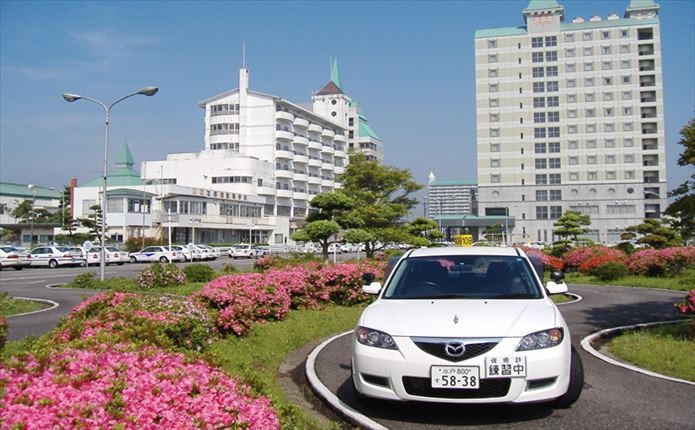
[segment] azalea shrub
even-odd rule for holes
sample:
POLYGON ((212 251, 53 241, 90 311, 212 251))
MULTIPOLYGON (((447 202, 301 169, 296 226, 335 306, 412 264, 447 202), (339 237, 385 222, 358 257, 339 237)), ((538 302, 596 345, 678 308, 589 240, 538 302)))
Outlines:
POLYGON ((183 270, 186 276, 186 280, 189 282, 208 282, 215 277, 215 273, 214 269, 210 266, 206 264, 197 263, 193 263, 185 266, 183 270))
POLYGON ((539 259, 543 264, 544 270, 552 272, 560 271, 564 271, 564 264, 563 260, 555 256, 549 255, 538 249, 527 247, 522 247, 525 253, 532 259, 539 259))
POLYGON ((675 304, 678 312, 682 314, 691 316, 691 331, 694 342, 695 340, 695 288, 690 290, 687 296, 685 296, 681 302, 675 304))
POLYGON ((171 263, 163 264, 157 263, 153 263, 145 269, 137 276, 136 281, 139 287, 143 289, 148 289, 172 287, 178 285, 182 285, 186 283, 186 274, 177 266, 171 263))
POLYGON ((618 249, 597 245, 595 246, 590 246, 575 248, 564 254, 563 259, 565 266, 568 270, 577 270, 584 273, 589 273, 592 269, 609 261, 616 261, 621 262, 625 261, 625 254, 618 249))
POLYGON ((346 263, 324 266, 317 261, 297 266, 287 266, 282 269, 270 269, 263 273, 252 273, 222 276, 206 284, 198 293, 194 294, 194 299, 207 306, 216 314, 215 321, 218 329, 223 332, 244 335, 250 331, 254 323, 269 320, 280 320, 285 318, 290 308, 316 308, 329 303, 351 305, 363 302, 370 298, 362 292, 362 275, 366 272, 373 272, 379 276, 384 273, 384 262, 362 260, 356 263, 346 263))
POLYGON ((632 274, 657 277, 658 276, 672 276, 680 274, 686 269, 695 265, 695 247, 672 247, 663 249, 643 249, 638 251, 631 255, 627 261, 628 268, 632 274))
POLYGON ((611 281, 623 278, 629 274, 629 270, 624 262, 609 260, 602 263, 594 265, 587 273, 604 281, 611 281))
POLYGON ((108 428, 131 429, 156 428, 185 430, 219 428, 274 430, 280 428, 279 420, 268 399, 264 397, 254 397, 248 387, 202 361, 190 359, 181 354, 166 353, 153 347, 145 347, 133 352, 117 346, 99 345, 92 350, 68 349, 52 351, 43 357, 28 356, 12 358, 7 366, 0 367, 0 390, 4 394, 0 401, 0 420, 3 428, 108 428))
POLYGON ((62 343, 72 342, 87 346, 99 343, 121 343, 126 342, 143 343, 169 349, 201 350, 209 344, 216 333, 214 324, 206 309, 187 297, 166 295, 160 296, 118 292, 109 292, 95 295, 78 305, 67 318, 63 320, 57 329, 53 338, 55 342, 62 343))

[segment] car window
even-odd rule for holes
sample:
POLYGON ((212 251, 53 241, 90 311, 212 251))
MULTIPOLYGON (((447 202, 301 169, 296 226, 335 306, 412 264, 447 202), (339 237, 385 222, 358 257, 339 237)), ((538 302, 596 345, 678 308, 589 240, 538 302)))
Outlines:
POLYGON ((388 299, 462 298, 475 299, 527 299, 543 297, 541 287, 538 283, 527 260, 521 257, 497 256, 467 256, 445 256, 410 258, 401 261, 396 268, 392 278, 386 287, 383 298, 388 299))
POLYGON ((156 252, 160 250, 154 247, 146 247, 140 252, 156 252))

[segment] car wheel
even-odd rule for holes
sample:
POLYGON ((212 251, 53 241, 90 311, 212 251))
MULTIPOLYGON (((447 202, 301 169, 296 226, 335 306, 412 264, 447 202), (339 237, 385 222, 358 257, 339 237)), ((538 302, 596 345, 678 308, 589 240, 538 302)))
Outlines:
POLYGON ((124 265, 124 262, 118 262, 117 264, 120 266, 124 265))
POLYGON ((21 270, 24 268, 21 266, 17 266, 13 267, 15 270, 21 270))
POLYGON ((88 265, 86 261, 81 261, 83 262, 80 262, 79 266, 82 267, 87 267, 88 265))
POLYGON ((567 408, 573 404, 580 396, 583 389, 584 381, 584 374, 582 361, 578 353, 573 346, 571 352, 570 375, 570 379, 567 391, 565 394, 559 397, 552 402, 552 406, 556 408, 567 408))
POLYGON ((162 256, 161 258, 160 256, 159 262, 163 264, 166 264, 168 261, 166 257, 162 256))
POLYGON ((130 262, 133 263, 137 263, 137 261, 136 257, 132 256, 130 258, 130 262))
POLYGON ((58 267, 58 262, 55 260, 50 260, 48 264, 49 268, 54 269, 58 267))

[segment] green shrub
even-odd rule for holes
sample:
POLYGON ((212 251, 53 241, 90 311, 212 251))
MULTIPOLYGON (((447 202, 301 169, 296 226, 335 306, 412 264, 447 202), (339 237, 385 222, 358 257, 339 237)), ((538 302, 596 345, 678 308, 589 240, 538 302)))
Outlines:
POLYGON ((149 237, 141 238, 143 237, 131 237, 124 242, 124 247, 127 252, 135 252, 139 251, 145 247, 149 246, 160 245, 165 245, 163 238, 149 237))
POLYGON ((594 268, 590 272, 590 274, 604 281, 611 281, 623 278, 629 274, 629 270, 625 264, 621 262, 615 261, 609 261, 605 263, 594 268))
POLYGON ((161 288, 172 287, 178 285, 183 285, 186 281, 186 274, 174 264, 170 263, 164 264, 154 263, 142 271, 137 277, 137 283, 140 288, 145 289, 161 288))
POLYGON ((208 282, 214 278, 215 272, 213 268, 208 265, 199 263, 194 263, 188 265, 184 267, 183 272, 185 273, 187 281, 192 282, 208 282))
POLYGON ((626 242, 621 242, 616 245, 615 248, 619 249, 627 255, 630 255, 635 252, 635 248, 633 244, 631 242, 625 241, 626 242))
POLYGON ((233 265, 228 263, 224 263, 221 267, 219 271, 220 274, 223 275, 234 274, 238 272, 238 269, 233 265))
POLYGON ((0 349, 4 348, 6 341, 8 333, 8 320, 4 316, 0 315, 0 349))
POLYGON ((97 280, 94 272, 86 272, 76 276, 66 287, 75 288, 92 289, 97 288, 97 280))

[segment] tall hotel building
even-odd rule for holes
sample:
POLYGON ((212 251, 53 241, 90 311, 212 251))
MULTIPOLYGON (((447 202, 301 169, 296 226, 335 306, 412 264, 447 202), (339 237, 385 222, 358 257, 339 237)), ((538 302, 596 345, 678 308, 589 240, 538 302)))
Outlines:
POLYGON ((589 215, 592 223, 587 237, 597 242, 616 243, 626 226, 639 224, 646 218, 659 218, 666 205, 666 180, 661 50, 658 14, 659 6, 650 0, 631 0, 622 18, 614 14, 607 17, 576 18, 566 22, 564 7, 554 0, 532 0, 523 11, 524 26, 479 30, 475 33, 477 120, 479 214, 514 217, 515 225, 511 242, 553 241, 553 224, 565 211, 574 210, 589 215))

